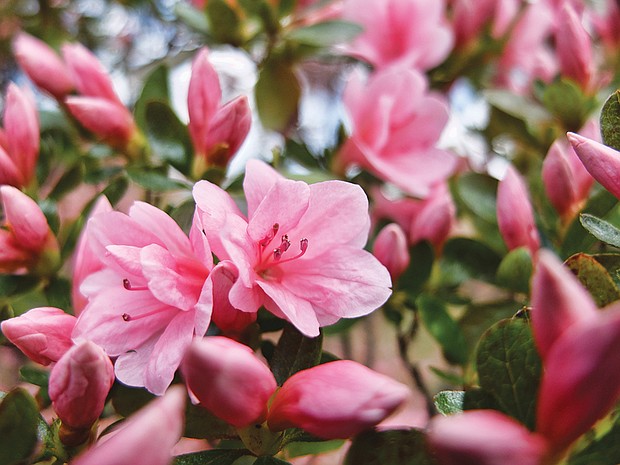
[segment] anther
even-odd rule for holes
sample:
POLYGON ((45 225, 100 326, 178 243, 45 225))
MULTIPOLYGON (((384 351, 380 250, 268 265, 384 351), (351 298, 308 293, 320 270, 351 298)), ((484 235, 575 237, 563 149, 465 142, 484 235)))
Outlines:
POLYGON ((272 227, 272 229, 264 238, 259 241, 259 245, 262 247, 265 247, 273 240, 277 233, 279 229, 279 223, 274 223, 272 227))
POLYGON ((286 252, 289 248, 291 244, 290 239, 289 241, 288 235, 283 235, 281 240, 281 244, 279 248, 283 251, 281 252, 286 252))
POLYGON ((127 290, 145 290, 149 288, 146 286, 133 286, 129 280, 130 279, 124 278, 123 281, 123 287, 127 290))
POLYGON ((278 261, 281 257, 283 252, 282 251, 280 248, 276 248, 273 250, 273 254, 274 260, 278 261))
POLYGON ((122 319, 127 322, 131 320, 131 316, 129 314, 125 313, 122 314, 122 319))

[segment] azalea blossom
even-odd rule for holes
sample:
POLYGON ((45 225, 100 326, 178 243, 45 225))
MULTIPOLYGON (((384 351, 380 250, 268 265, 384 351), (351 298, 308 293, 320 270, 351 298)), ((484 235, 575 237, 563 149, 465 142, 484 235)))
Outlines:
POLYGON ((454 154, 435 146, 448 120, 448 106, 443 98, 428 90, 428 83, 423 75, 413 70, 391 68, 387 70, 373 73, 365 84, 358 75, 354 75, 345 88, 344 100, 351 122, 351 135, 337 155, 335 170, 343 172, 352 165, 362 167, 381 179, 397 186, 406 193, 423 199, 430 194, 432 186, 448 178, 456 170, 457 159, 454 154))
POLYGON ((359 186, 340 181, 329 181, 308 185, 304 182, 285 179, 264 162, 252 160, 247 163, 244 187, 247 204, 247 217, 236 205, 228 193, 210 182, 202 181, 194 186, 194 195, 197 205, 197 217, 215 255, 222 261, 228 261, 236 267, 238 274, 228 296, 233 307, 245 312, 255 313, 262 306, 274 314, 289 321, 304 334, 311 337, 318 336, 320 326, 333 324, 343 317, 356 317, 368 314, 383 304, 389 296, 391 283, 388 271, 373 255, 363 249, 368 237, 370 223, 367 198, 359 186))
POLYGON ((118 212, 103 212, 90 219, 87 228, 90 247, 88 252, 102 258, 103 268, 85 278, 79 290, 89 302, 79 316, 73 332, 73 340, 89 339, 103 348, 109 356, 116 357, 115 372, 119 381, 132 386, 143 386, 155 394, 162 394, 171 382, 174 374, 194 334, 203 336, 210 322, 212 303, 211 281, 207 279, 213 263, 209 246, 200 230, 193 226, 189 239, 172 219, 158 208, 138 201, 131 208, 128 215, 118 212))

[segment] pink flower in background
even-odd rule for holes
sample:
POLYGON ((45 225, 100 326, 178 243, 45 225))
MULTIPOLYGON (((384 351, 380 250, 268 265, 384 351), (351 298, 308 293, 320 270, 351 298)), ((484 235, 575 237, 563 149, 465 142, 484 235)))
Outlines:
POLYGON ((344 0, 342 19, 360 24, 365 31, 345 48, 350 55, 368 62, 378 69, 394 65, 425 71, 440 64, 449 54, 453 45, 453 37, 451 29, 445 17, 445 5, 443 0, 430 1, 422 0, 378 0, 370 2, 366 0, 344 0))
POLYGON ((199 178, 208 167, 213 166, 225 167, 238 150, 248 134, 251 124, 251 112, 247 97, 243 96, 238 97, 223 105, 220 102, 222 95, 218 74, 208 60, 208 48, 203 48, 195 57, 192 67, 192 77, 189 84, 188 99, 189 122, 188 127, 195 151, 194 172, 195 177, 199 178))
POLYGON ((77 344, 67 351, 59 361, 54 366, 50 374, 49 383, 49 394, 55 412, 68 430, 89 430, 102 413, 109 392, 114 382, 114 372, 111 360, 100 347, 88 340, 77 344))
POLYGON ((238 428, 243 428, 254 423, 261 424, 266 420, 268 401, 277 388, 277 383, 269 368, 256 357, 251 348, 224 337, 214 336, 195 340, 190 347, 181 366, 181 371, 191 395, 205 408, 218 417, 238 428))
POLYGON ((162 394, 171 382, 174 374, 194 334, 201 336, 205 333, 210 321, 212 305, 211 281, 207 279, 212 262, 209 246, 200 230, 193 226, 189 239, 174 221, 162 211, 146 203, 136 202, 126 215, 119 212, 104 212, 90 219, 87 227, 91 253, 102 259, 105 268, 95 272, 83 280, 80 291, 89 301, 80 314, 73 335, 74 340, 91 340, 103 348, 109 356, 116 357, 115 371, 119 381, 132 386, 143 386, 155 394, 162 394))
POLYGON ((21 273, 25 271, 35 274, 45 274, 55 270, 59 264, 59 250, 57 240, 52 232, 42 211, 35 201, 14 187, 5 185, 0 187, 4 216, 4 220, 0 229, 0 273, 21 273))
POLYGON ((184 409, 186 395, 182 387, 174 386, 162 398, 158 398, 130 417, 115 430, 102 438, 90 448, 85 451, 73 461, 71 465, 168 465, 173 461, 172 448, 178 441, 183 431, 184 423, 184 409))
MULTIPOLYGON (((570 221, 583 206, 587 199, 595 179, 590 175, 567 140, 558 139, 553 143, 544 160, 542 170, 542 178, 547 196, 554 207, 565 222, 570 221)), ((588 124, 580 131, 593 139, 597 137, 598 129, 597 124, 588 124)))
POLYGON ((4 131, 0 131, 0 184, 6 184, 21 188, 29 186, 34 178, 40 145, 39 120, 33 96, 28 92, 21 89, 11 82, 7 92, 3 118, 4 131))
POLYGON ((593 47, 592 40, 582 24, 580 17, 573 7, 568 3, 560 9, 558 20, 558 26, 555 32, 555 37, 556 51, 558 59, 561 76, 570 78, 579 85, 584 92, 592 92, 596 72, 593 54, 593 47))
POLYGON ((481 35, 486 25, 491 23, 491 33, 494 38, 501 38, 507 31, 512 23, 516 19, 520 5, 520 0, 451 0, 452 10, 452 16, 451 21, 455 38, 455 47, 464 47, 481 35))
POLYGON ((19 65, 24 72, 37 86, 50 94, 60 101, 74 90, 74 83, 68 69, 63 61, 51 47, 39 39, 21 31, 16 37, 13 43, 13 51, 16 59, 19 65))
POLYGON ((238 277, 232 286, 228 297, 234 308, 254 314, 263 305, 272 313, 289 321, 307 336, 313 337, 319 335, 319 327, 332 324, 344 317, 356 317, 370 313, 386 301, 391 292, 389 273, 371 254, 363 250, 368 237, 370 223, 367 198, 359 186, 339 181, 329 181, 308 185, 304 182, 287 180, 263 162, 252 160, 247 163, 244 185, 248 211, 247 217, 238 209, 230 195, 217 186, 206 181, 197 182, 194 189, 198 218, 215 255, 222 261, 230 261, 237 269, 238 277))
POLYGON ((543 437, 530 431, 515 420, 496 411, 490 410, 473 410, 447 417, 439 416, 434 417, 429 426, 428 441, 433 454, 441 465, 540 465, 547 452, 547 446, 543 437))
POLYGON ((340 360, 319 365, 296 373, 287 380, 274 396, 270 406, 267 422, 271 431, 279 431, 292 427, 298 427, 318 437, 326 439, 349 438, 381 422, 403 404, 410 394, 408 387, 384 375, 378 373, 358 363, 347 360, 340 360))
POLYGON ((356 74, 346 87, 344 99, 351 121, 351 135, 337 155, 336 163, 342 172, 348 167, 357 165, 369 171, 383 180, 394 184, 408 194, 423 198, 429 195, 433 185, 448 178, 455 171, 457 159, 453 153, 435 147, 448 119, 448 106, 441 97, 428 91, 425 77, 416 71, 393 68, 372 74, 367 83, 363 83, 356 74))
POLYGON ((620 30, 617 26, 620 22, 620 7, 616 0, 606 0, 605 5, 605 11, 599 15, 594 14, 592 18, 594 28, 600 37, 602 42, 607 50, 607 53, 611 56, 617 56, 618 49, 620 46, 620 30))
POLYGON ((509 166, 503 179, 499 182, 497 192, 497 216, 499 229, 505 243, 509 250, 521 247, 527 247, 533 256, 540 247, 540 239, 537 230, 526 184, 522 177, 513 167, 509 166))
POLYGON ((456 221, 456 207, 446 183, 440 183, 432 187, 428 197, 422 200, 401 197, 393 199, 389 199, 381 189, 374 189, 373 194, 372 216, 377 219, 385 218, 397 222, 403 229, 408 237, 408 243, 413 245, 423 240, 428 240, 439 252, 449 236, 456 221))
POLYGON ((567 136, 575 152, 591 176, 597 181, 606 189, 615 196, 620 198, 620 166, 620 153, 612 148, 596 141, 580 135, 568 132, 567 136))
POLYGON ((77 319, 60 309, 51 307, 41 307, 32 309, 17 317, 6 320, 1 323, 2 332, 7 339, 21 350, 28 357, 39 364, 46 365, 56 362, 72 347, 71 333, 77 319))
POLYGON ((403 272, 408 268, 410 261, 407 239, 406 234, 399 225, 395 223, 390 223, 379 231, 375 240, 372 251, 375 256, 389 271, 393 282, 396 282, 403 272))

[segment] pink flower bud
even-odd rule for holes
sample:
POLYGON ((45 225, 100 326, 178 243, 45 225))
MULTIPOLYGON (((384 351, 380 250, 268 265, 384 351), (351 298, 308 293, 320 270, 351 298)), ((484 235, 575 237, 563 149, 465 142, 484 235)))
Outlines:
POLYGON ((434 245, 437 250, 441 250, 450 233, 455 222, 456 214, 456 208, 449 190, 446 183, 439 183, 431 188, 430 196, 420 202, 420 210, 412 217, 409 235, 409 242, 413 244, 423 240, 427 240, 434 245))
POLYGON ((66 98, 66 105, 73 116, 78 120, 80 124, 93 133, 107 144, 120 149, 126 148, 137 132, 137 128, 130 112, 122 104, 96 97, 80 97, 76 96, 66 98))
POLYGON ((526 186, 523 179, 514 168, 510 165, 503 180, 499 182, 497 194, 497 213, 499 230, 509 250, 524 246, 529 248, 534 255, 540 246, 539 235, 535 225, 534 216, 526 186))
POLYGON ((83 341, 69 349, 52 369, 49 381, 49 394, 54 410, 65 425, 74 429, 88 429, 99 417, 103 410, 106 398, 114 382, 114 371, 113 366, 109 358, 99 346, 89 341, 83 341))
POLYGON ((0 144, 0 185, 7 185, 19 187, 26 185, 23 175, 19 170, 14 161, 7 153, 4 148, 0 144))
POLYGON ((555 451, 562 451, 590 429, 597 421, 607 415, 620 397, 620 353, 617 349, 620 338, 620 305, 614 304, 597 318, 573 325, 556 341, 549 351, 545 360, 545 370, 541 383, 537 405, 537 420, 536 431, 548 439, 555 451))
POLYGON ((39 153, 39 141, 40 139, 38 113, 32 96, 12 83, 8 87, 4 117, 4 126, 7 145, 6 151, 20 175, 23 185, 28 185, 33 177, 39 153))
POLYGON ((38 87, 46 91, 59 100, 72 92, 74 85, 68 70, 63 62, 53 49, 44 42, 26 33, 19 33, 13 43, 13 51, 17 61, 24 72, 38 87))
POLYGON ((406 386, 353 361, 341 360, 320 365, 298 372, 288 379, 276 393, 271 404, 267 420, 269 428, 273 431, 279 431, 291 427, 299 427, 318 437, 327 439, 348 438, 376 425, 391 414, 406 400, 411 393, 406 386))
POLYGON ((406 235, 400 226, 395 223, 391 223, 383 228, 377 236, 373 248, 373 253, 377 258, 389 271, 393 282, 396 282, 402 273, 406 270, 409 265, 410 259, 406 235))
POLYGON ((181 370, 190 393, 199 401, 201 405, 220 418, 240 429, 253 423, 262 423, 265 419, 267 408, 267 402, 277 387, 275 379, 269 368, 258 359, 250 348, 225 337, 215 336, 195 340, 190 347, 181 365, 181 370))
POLYGON ((212 129, 211 124, 218 110, 221 97, 221 90, 218 76, 215 69, 208 60, 208 48, 203 48, 197 55, 194 60, 192 66, 192 73, 189 86, 188 95, 188 107, 189 119, 188 128, 197 157, 205 157, 208 149, 207 145, 208 133, 212 129))
POLYGON ((229 261, 222 261, 212 270, 209 276, 213 283, 213 305, 212 322, 227 336, 235 339, 239 334, 256 320, 258 314, 254 312, 243 312, 233 307, 230 303, 228 297, 232 286, 238 277, 238 272, 235 266, 229 261))
POLYGON ((73 44, 63 44, 62 49, 63 57, 78 91, 82 96, 99 98, 118 105, 122 107, 122 103, 119 99, 115 91, 111 80, 108 74, 94 54, 81 44, 77 43, 73 44))
POLYGON ((593 53, 591 39, 581 23, 580 19, 570 3, 566 3, 560 11, 558 21, 559 27, 556 28, 556 46, 560 69, 561 74, 574 80, 585 91, 589 90, 595 70, 593 58, 593 53))
POLYGON ((543 438, 536 434, 529 432, 525 427, 514 420, 496 411, 488 410, 472 410, 461 414, 444 417, 437 416, 432 420, 429 428, 428 437, 429 446, 441 465, 540 465, 547 451, 547 446, 543 438))
POLYGON ((116 430, 105 437, 74 460, 71 465, 169 465, 172 461, 172 449, 179 439, 182 433, 184 424, 184 416, 185 394, 182 387, 176 386, 169 389, 164 396, 153 401, 134 415, 130 417, 116 430))
POLYGON ((598 316, 598 310, 592 298, 574 275, 560 261, 551 251, 540 250, 538 254, 535 273, 532 279, 532 322, 535 338, 539 353, 544 360, 555 343, 567 329, 574 325, 590 320, 598 316))
POLYGON ((6 320, 1 323, 2 333, 30 359, 42 365, 48 365, 59 360, 72 346, 71 333, 75 324, 76 318, 57 308, 47 307, 41 307, 32 309, 17 317, 6 320))
POLYGON ((585 167, 595 180, 616 197, 620 198, 620 153, 612 148, 577 134, 568 132, 567 136, 574 150, 585 167))
POLYGON ((222 106, 217 112, 210 123, 206 137, 205 145, 207 165, 212 165, 225 167, 238 150, 245 139, 250 129, 252 116, 247 97, 243 96, 235 99, 222 106))

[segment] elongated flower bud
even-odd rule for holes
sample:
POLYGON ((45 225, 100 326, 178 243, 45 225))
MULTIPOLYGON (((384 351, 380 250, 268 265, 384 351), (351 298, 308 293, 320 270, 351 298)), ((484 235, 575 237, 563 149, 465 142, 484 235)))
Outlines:
POLYGON ((262 423, 266 417, 267 403, 277 386, 275 379, 268 367, 255 357, 250 348, 225 337, 214 336, 194 341, 190 347, 181 365, 181 370, 189 390, 201 405, 220 418, 237 427, 241 428, 254 423, 262 423))
POLYGON ((377 258, 389 271, 393 282, 396 282, 402 273, 406 270, 409 265, 410 259, 406 235, 402 228, 395 223, 391 223, 383 228, 377 236, 373 248, 373 253, 377 258))
POLYGON ((76 318, 60 309, 51 307, 42 307, 32 309, 17 317, 6 320, 1 323, 2 334, 32 360, 43 365, 48 365, 53 362, 57 362, 72 346, 71 333, 75 324, 76 318))
POLYGON ((585 167, 595 180, 616 197, 620 199, 620 152, 617 151, 603 144, 574 133, 568 133, 567 136, 576 153, 585 167))
POLYGON ((410 394, 406 386, 390 378, 353 361, 341 360, 320 365, 298 372, 286 381, 274 397, 268 415, 268 426, 273 431, 279 431, 291 427, 299 427, 316 436, 327 439, 348 438, 376 425, 396 410, 410 394))
POLYGON ((590 90, 594 73, 595 72, 591 39, 587 32, 582 25, 579 17, 571 4, 567 2, 561 9, 559 13, 558 26, 556 32, 556 40, 557 54, 559 61, 561 74, 572 79, 585 91, 590 90))

